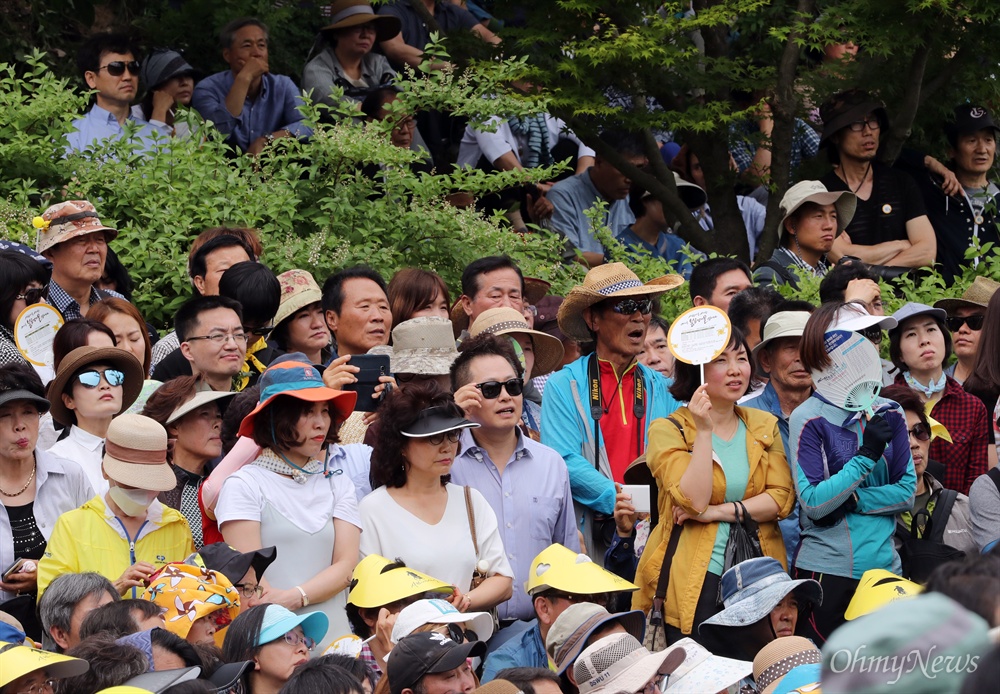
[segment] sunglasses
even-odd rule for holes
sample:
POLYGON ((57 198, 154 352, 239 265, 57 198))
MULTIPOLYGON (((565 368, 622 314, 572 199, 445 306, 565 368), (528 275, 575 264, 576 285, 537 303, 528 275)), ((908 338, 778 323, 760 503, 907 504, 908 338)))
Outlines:
POLYGON ((469 629, 464 629, 457 624, 451 623, 444 624, 445 631, 440 632, 448 637, 457 644, 465 642, 474 642, 479 640, 477 634, 473 631, 469 629))
POLYGON ((98 71, 107 69, 109 75, 116 77, 122 76, 127 68, 131 75, 135 76, 139 75, 140 70, 140 66, 138 61, 133 60, 128 62, 120 61, 113 61, 104 66, 99 67, 98 71))
POLYGON ((877 345, 882 341, 883 337, 882 328, 876 325, 858 331, 861 335, 877 345))
POLYGON ((243 330, 248 337, 254 337, 258 339, 265 338, 273 331, 273 326, 265 327, 251 328, 243 325, 243 330))
POLYGON ((476 388, 480 390, 484 398, 489 399, 496 399, 500 394, 502 388, 505 389, 510 396, 515 397, 521 395, 523 388, 523 379, 519 378, 513 378, 504 382, 494 381, 489 381, 476 384, 476 388))
POLYGON ((23 293, 16 295, 15 300, 24 300, 29 305, 39 303, 45 291, 45 287, 31 287, 26 289, 23 293))
POLYGON ((930 439, 930 431, 922 424, 917 424, 912 428, 907 430, 907 434, 915 438, 919 441, 926 441, 930 439))
POLYGON ((977 315, 964 316, 950 316, 946 318, 946 324, 949 330, 953 333, 958 332, 963 325, 967 325, 971 331, 980 331, 983 326, 985 317, 982 313, 977 315))
POLYGON ((631 315, 638 312, 644 315, 652 313, 653 301, 647 297, 646 299, 624 299, 619 301, 611 306, 612 310, 616 313, 626 315, 631 315))
POLYGON ((102 376, 109 386, 122 386, 126 377, 123 372, 119 370, 110 368, 103 371, 91 370, 79 373, 76 377, 80 384, 89 389, 97 388, 100 384, 102 376))

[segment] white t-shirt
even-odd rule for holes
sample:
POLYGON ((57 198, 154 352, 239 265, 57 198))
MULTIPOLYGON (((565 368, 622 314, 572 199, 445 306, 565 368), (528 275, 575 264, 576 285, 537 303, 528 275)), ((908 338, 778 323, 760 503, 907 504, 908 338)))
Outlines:
POLYGON ((308 533, 316 533, 326 525, 332 517, 362 528, 354 486, 348 475, 341 473, 326 477, 321 474, 309 475, 305 484, 299 484, 291 478, 276 474, 250 463, 226 479, 220 492, 216 508, 216 517, 220 527, 227 521, 238 520, 261 521, 265 504, 269 504, 290 522, 308 533))
POLYGON ((363 531, 361 538, 361 555, 377 554, 390 559, 400 558, 409 566, 440 580, 454 585, 464 592, 469 590, 473 573, 478 560, 485 560, 489 567, 487 573, 513 577, 513 572, 505 553, 495 514, 482 495, 473 488, 471 494, 479 551, 477 559, 472 539, 463 486, 447 484, 448 502, 442 519, 435 525, 428 524, 400 506, 390 495, 386 487, 380 487, 364 498, 359 506, 363 531))

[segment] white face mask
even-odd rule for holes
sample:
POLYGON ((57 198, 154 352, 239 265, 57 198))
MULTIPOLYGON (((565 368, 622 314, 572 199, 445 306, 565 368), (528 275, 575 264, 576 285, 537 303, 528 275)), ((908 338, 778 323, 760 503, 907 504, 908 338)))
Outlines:
POLYGON ((111 499, 127 516, 136 517, 143 515, 147 510, 149 506, 156 497, 157 493, 148 490, 136 489, 132 490, 126 489, 116 486, 111 486, 108 493, 111 499))

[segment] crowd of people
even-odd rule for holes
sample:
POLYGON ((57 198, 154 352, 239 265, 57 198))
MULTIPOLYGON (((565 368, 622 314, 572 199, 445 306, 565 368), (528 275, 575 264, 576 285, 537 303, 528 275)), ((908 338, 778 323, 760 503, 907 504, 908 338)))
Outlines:
MULTIPOLYGON (((910 302, 886 316, 878 279, 938 261, 950 279, 960 275, 970 243, 996 238, 993 167, 997 127, 984 108, 962 105, 946 129, 954 156, 949 166, 910 152, 910 173, 874 161, 886 110, 866 95, 848 91, 823 104, 820 125, 795 126, 800 158, 826 147, 836 168, 822 180, 799 181, 782 198, 780 245, 766 264, 686 255, 678 273, 644 280, 623 263, 609 261, 584 212, 598 199, 609 203, 606 222, 625 239, 664 256, 681 252, 661 204, 546 114, 462 136, 465 164, 503 169, 547 165, 568 145, 578 173, 530 192, 510 222, 549 224, 566 238, 567 255, 589 265, 585 279, 561 297, 507 256, 484 256, 467 265, 456 288, 428 268, 403 268, 387 279, 367 266, 342 267, 323 279, 301 268, 274 274, 257 229, 233 226, 206 228, 191 242, 186 269, 192 290, 162 337, 132 301, 129 275, 109 246, 119 232, 99 215, 100 200, 53 203, 34 219, 36 247, 5 242, 0 268, 0 694, 190 693, 285 694, 648 694, 692 692, 978 692, 994 685, 1000 669, 1000 284, 984 275, 930 305, 910 302), (692 307, 714 307, 729 323, 725 347, 703 365, 678 357, 659 300, 686 291, 692 307), (817 388, 838 368, 832 345, 850 339, 877 375, 870 401, 858 408, 817 388), (822 277, 819 303, 781 297, 774 284, 797 284, 801 271, 822 277), (50 354, 25 337, 38 311, 59 313, 50 354)), ((231 70, 203 78, 178 52, 157 51, 143 59, 121 36, 97 35, 80 52, 80 68, 96 100, 70 137, 71 150, 133 131, 141 138, 192 136, 175 107, 190 104, 240 150, 256 155, 279 137, 310 137, 295 80, 268 72, 266 25, 249 18, 225 26, 220 41, 231 70), (140 75, 147 97, 135 106, 140 75)), ((336 84, 362 114, 382 110, 400 65, 420 63, 428 29, 411 3, 334 2, 301 82, 320 99, 336 84)), ((708 229, 712 222, 696 154, 681 146, 669 159, 686 203, 708 229)), ((426 3, 438 22, 494 43, 500 39, 467 11, 449 3, 426 3)), ((765 148, 735 147, 736 166, 759 177, 769 164, 765 148)), ((608 131, 604 139, 638 166, 647 163, 635 136, 608 131)), ((761 238, 750 223, 761 203, 749 194, 742 202, 752 248, 761 238)), ((423 147, 417 118, 398 123, 407 146, 423 147)), ((853 394, 867 382, 849 370, 837 376, 853 394)), ((509 204, 509 190, 489 204, 509 204)))

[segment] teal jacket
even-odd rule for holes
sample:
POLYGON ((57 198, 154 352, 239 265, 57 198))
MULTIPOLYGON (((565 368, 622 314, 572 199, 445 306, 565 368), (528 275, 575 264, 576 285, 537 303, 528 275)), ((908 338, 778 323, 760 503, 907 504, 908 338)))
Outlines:
MULTIPOLYGON (((556 450, 567 463, 572 494, 576 502, 592 510, 609 516, 613 514, 616 493, 606 452, 600 438, 595 442, 595 426, 590 413, 588 387, 588 355, 565 366, 549 378, 545 385, 542 409, 541 442, 556 450), (599 464, 595 468, 594 451, 596 447, 600 452, 599 464)), ((640 364, 638 366, 646 385, 646 405, 645 440, 648 444, 648 426, 656 419, 666 417, 681 406, 668 391, 671 381, 658 372, 640 364)))

